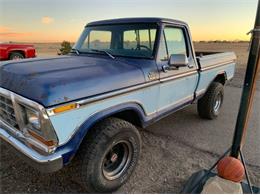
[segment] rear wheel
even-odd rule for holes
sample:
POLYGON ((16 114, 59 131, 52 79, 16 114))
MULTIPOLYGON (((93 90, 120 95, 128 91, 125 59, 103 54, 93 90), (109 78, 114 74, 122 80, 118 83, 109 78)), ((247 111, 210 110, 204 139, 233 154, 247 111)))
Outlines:
POLYGON ((126 182, 132 173, 137 163, 139 157, 141 141, 139 132, 133 125, 126 121, 116 118, 109 118, 94 126, 87 138, 83 143, 76 157, 77 165, 75 168, 77 172, 79 182, 84 185, 89 192, 99 192, 101 193, 114 191, 126 182))
POLYGON ((17 60, 24 59, 24 56, 20 53, 16 52, 12 52, 10 55, 9 59, 12 60, 17 60))
POLYGON ((217 117, 219 115, 221 107, 223 102, 224 96, 224 88, 222 84, 217 82, 213 82, 205 94, 202 98, 198 100, 197 109, 200 117, 208 119, 213 119, 217 117))

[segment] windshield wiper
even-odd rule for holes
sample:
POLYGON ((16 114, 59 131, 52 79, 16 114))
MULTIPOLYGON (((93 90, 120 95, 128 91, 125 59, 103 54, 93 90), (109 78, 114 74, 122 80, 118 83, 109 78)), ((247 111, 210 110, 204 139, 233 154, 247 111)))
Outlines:
POLYGON ((106 54, 113 59, 115 59, 115 57, 111 54, 108 52, 104 50, 92 49, 90 50, 92 51, 101 53, 105 53, 106 54))
POLYGON ((75 53, 74 52, 78 55, 80 55, 80 54, 79 50, 78 50, 74 48, 73 49, 72 47, 71 52, 75 53))

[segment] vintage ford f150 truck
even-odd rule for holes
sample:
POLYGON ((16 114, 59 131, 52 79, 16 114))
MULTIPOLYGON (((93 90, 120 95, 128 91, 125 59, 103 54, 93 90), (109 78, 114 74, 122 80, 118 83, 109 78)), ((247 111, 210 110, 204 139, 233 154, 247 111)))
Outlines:
POLYGON ((213 119, 218 117, 223 100, 223 85, 234 76, 236 55, 231 52, 223 53, 195 52, 187 23, 171 19, 151 18, 127 18, 88 23, 70 55, 47 59, 32 59, 20 61, 2 63, 0 67, 0 116, 1 122, 0 137, 7 142, 31 165, 45 172, 57 171, 72 161, 75 165, 77 176, 90 192, 108 192, 116 189, 128 179, 136 166, 140 151, 141 141, 137 127, 144 127, 196 101, 199 115, 203 118, 213 119))

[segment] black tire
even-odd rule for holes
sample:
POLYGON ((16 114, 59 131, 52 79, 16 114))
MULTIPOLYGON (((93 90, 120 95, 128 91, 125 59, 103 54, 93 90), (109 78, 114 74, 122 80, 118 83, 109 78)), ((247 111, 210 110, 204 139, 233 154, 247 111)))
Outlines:
POLYGON ((198 100, 197 108, 199 116, 202 118, 209 119, 214 119, 219 115, 221 107, 223 102, 224 96, 224 88, 222 84, 218 82, 213 82, 210 86, 205 94, 202 98, 198 100))
POLYGON ((24 58, 23 54, 16 52, 12 52, 10 55, 9 60, 17 60, 24 59, 24 58))
POLYGON ((102 193, 111 192, 117 189, 127 181, 136 167, 140 152, 141 144, 141 140, 139 132, 133 125, 126 121, 116 118, 108 118, 93 127, 87 137, 83 142, 76 156, 75 163, 73 166, 77 175, 77 181, 81 183, 85 187, 88 192, 95 193, 102 193), (124 151, 128 156, 123 155, 124 151), (113 169, 115 173, 113 176, 113 169))

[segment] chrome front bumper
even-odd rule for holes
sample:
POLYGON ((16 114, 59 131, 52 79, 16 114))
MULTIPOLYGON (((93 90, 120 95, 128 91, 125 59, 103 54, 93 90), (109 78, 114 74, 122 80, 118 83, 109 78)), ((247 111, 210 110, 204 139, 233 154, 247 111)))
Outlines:
POLYGON ((6 124, 2 121, 0 119, 0 138, 10 144, 15 150, 18 155, 19 156, 26 162, 33 167, 43 172, 54 172, 62 168, 63 166, 63 159, 61 155, 62 154, 54 153, 47 156, 40 154, 19 140, 14 136, 7 132, 12 132, 12 131, 11 127, 6 124))

